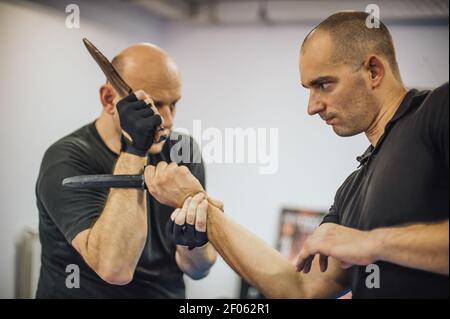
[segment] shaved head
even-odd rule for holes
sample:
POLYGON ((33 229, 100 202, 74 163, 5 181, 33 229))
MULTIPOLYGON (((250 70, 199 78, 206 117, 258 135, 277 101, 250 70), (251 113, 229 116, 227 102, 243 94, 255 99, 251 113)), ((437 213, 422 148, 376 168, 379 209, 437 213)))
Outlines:
MULTIPOLYGON (((112 64, 117 71, 134 92, 143 91, 142 93, 151 98, 157 111, 162 118, 165 135, 169 135, 173 125, 173 121, 176 111, 176 105, 181 97, 181 81, 178 69, 174 62, 166 52, 157 46, 149 43, 137 43, 126 48, 113 58, 112 64)), ((100 123, 101 129, 105 136, 109 135, 114 137, 115 149, 120 148, 120 137, 122 133, 120 124, 120 120, 116 108, 117 103, 124 97, 119 95, 108 81, 100 87, 100 98, 103 106, 103 110, 100 123)), ((165 142, 153 143, 150 153, 160 153, 165 142)))
POLYGON ((149 43, 138 43, 130 46, 122 51, 112 60, 112 64, 129 85, 135 90, 144 89, 148 86, 169 89, 173 89, 181 85, 178 70, 175 64, 166 52, 157 46, 149 43))
POLYGON ((350 65, 356 68, 360 67, 363 60, 368 54, 376 54, 381 56, 387 60, 392 71, 396 77, 400 78, 399 68, 396 60, 395 51, 391 35, 385 25, 379 20, 379 27, 368 28, 366 24, 367 18, 372 19, 376 19, 365 12, 353 11, 337 12, 323 21, 311 31, 305 39, 302 45, 302 52, 311 49, 310 44, 325 34, 331 39, 332 47, 330 60, 336 64, 342 63, 350 65))
POLYGON ((310 94, 308 105, 308 111, 310 115, 318 114, 340 136, 351 136, 364 132, 372 136, 379 118, 387 113, 383 111, 390 99, 395 100, 404 93, 404 89, 396 61, 394 48, 391 36, 385 25, 380 22, 379 27, 370 28, 366 24, 366 20, 374 18, 367 13, 363 12, 346 11, 334 14, 323 21, 308 34, 303 43, 300 52, 299 66, 302 85, 309 90, 310 94))

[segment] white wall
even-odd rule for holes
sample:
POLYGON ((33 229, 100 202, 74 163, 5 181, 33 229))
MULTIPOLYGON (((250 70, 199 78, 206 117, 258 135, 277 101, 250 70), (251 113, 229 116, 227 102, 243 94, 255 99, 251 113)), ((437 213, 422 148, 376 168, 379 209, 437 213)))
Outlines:
POLYGON ((81 38, 87 35, 109 58, 131 43, 147 41, 160 44, 159 21, 127 6, 119 1, 108 1, 108 5, 92 4, 88 1, 75 1, 80 7, 81 29, 66 29, 65 24, 65 6, 71 1, 56 1, 57 5, 53 9, 28 2, 0 2, 0 109, 0 147, 2 156, 0 170, 1 179, 0 184, 0 298, 10 298, 14 296, 14 244, 21 230, 27 225, 37 225, 37 209, 35 203, 34 187, 43 154, 46 148, 56 140, 95 118, 102 108, 98 100, 98 87, 105 81, 100 70, 84 47, 81 38))
MULTIPOLYGON (((306 114, 307 100, 307 91, 299 86, 298 53, 300 43, 313 26, 269 27, 254 26, 242 27, 194 27, 181 24, 166 26, 162 45, 173 55, 181 70, 184 83, 184 96, 178 107, 176 125, 188 128, 192 126, 192 119, 202 119, 203 127, 244 127, 279 127, 279 172, 274 175, 259 175, 257 165, 209 165, 207 172, 208 191, 225 201, 226 213, 272 245, 276 242, 279 211, 284 206, 327 209, 332 202, 336 189, 356 166, 356 156, 362 154, 368 145, 364 137, 339 138, 317 117, 311 118, 306 114)), ((436 86, 449 80, 448 59, 449 54, 448 27, 390 25, 398 53, 398 58, 404 81, 409 86, 436 86)), ((238 296, 239 279, 221 259, 206 279, 198 282, 188 281, 190 297, 206 298, 238 296)))
MULTIPOLYGON (((191 128, 193 119, 202 119, 202 127, 267 127, 278 127, 280 140, 279 171, 274 175, 259 175, 257 165, 208 165, 207 170, 208 191, 225 202, 228 214, 271 244, 275 243, 279 211, 285 206, 327 209, 332 201, 336 188, 356 165, 355 157, 366 148, 367 143, 362 136, 344 139, 337 137, 320 120, 306 116, 307 92, 298 85, 297 47, 312 26, 258 27, 196 27, 179 24, 162 24, 156 19, 119 1, 109 1, 107 5, 94 5, 87 1, 77 1, 81 9, 81 29, 65 29, 64 7, 69 1, 55 1, 54 9, 20 2, 0 2, 0 144, 2 157, 0 189, 1 198, 0 223, 0 298, 14 297, 14 244, 19 232, 27 225, 37 225, 37 210, 35 206, 34 186, 43 152, 54 141, 96 117, 100 109, 96 90, 103 80, 101 73, 81 43, 81 37, 87 36, 109 57, 132 42, 150 41, 159 44, 170 52, 180 67, 184 81, 183 98, 179 105, 176 126, 191 128)), ((448 27, 416 25, 412 26, 392 26, 392 32, 397 46, 399 61, 404 79, 408 85, 435 86, 448 80, 448 27)), ((239 280, 221 260, 213 269, 208 278, 197 282, 188 281, 187 296, 193 298, 236 297, 239 280)))

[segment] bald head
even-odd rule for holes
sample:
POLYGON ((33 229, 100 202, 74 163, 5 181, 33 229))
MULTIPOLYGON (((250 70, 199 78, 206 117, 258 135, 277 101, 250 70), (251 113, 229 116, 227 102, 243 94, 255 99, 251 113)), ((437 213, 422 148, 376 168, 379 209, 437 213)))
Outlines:
MULTIPOLYGON (((176 110, 176 105, 181 97, 181 82, 178 70, 175 64, 165 51, 155 45, 147 43, 138 43, 130 46, 122 51, 113 59, 112 64, 121 76, 134 92, 140 94, 140 96, 148 96, 152 100, 158 114, 162 117, 165 134, 169 135, 173 125, 173 120, 176 110)), ((120 137, 122 133, 116 105, 123 97, 113 87, 108 81, 100 87, 100 97, 103 107, 103 111, 101 117, 104 130, 114 132, 113 136, 118 137, 115 142, 120 143, 120 137)), ((155 153, 159 153, 164 145, 164 142, 153 144, 150 152, 155 153)))
POLYGON ((181 86, 178 69, 173 61, 166 52, 157 46, 149 43, 138 43, 130 46, 122 51, 112 60, 112 64, 128 84, 135 90, 142 90, 146 91, 152 88, 157 89, 162 88, 165 90, 170 90, 178 88, 181 86))

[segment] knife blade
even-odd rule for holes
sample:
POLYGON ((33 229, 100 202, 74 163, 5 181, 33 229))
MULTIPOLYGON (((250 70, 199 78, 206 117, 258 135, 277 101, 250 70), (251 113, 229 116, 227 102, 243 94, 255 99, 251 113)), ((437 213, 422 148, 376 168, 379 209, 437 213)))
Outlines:
POLYGON ((86 188, 95 189, 118 188, 132 188, 145 189, 146 187, 144 176, 143 174, 127 175, 99 174, 101 175, 84 175, 76 176, 65 178, 62 182, 62 186, 64 187, 76 189, 86 188))
POLYGON ((108 80, 114 88, 120 95, 124 97, 134 92, 132 89, 123 79, 111 63, 87 38, 83 38, 83 42, 91 55, 100 67, 108 80))
MULTIPOLYGON (((96 46, 86 38, 83 38, 83 42, 86 47, 88 51, 96 62, 100 67, 107 79, 118 93, 120 96, 124 97, 132 93, 133 93, 133 89, 126 83, 117 71, 112 64, 97 48, 96 46)), ((168 137, 162 134, 165 126, 161 125, 155 134, 154 138, 156 143, 166 140, 168 137)), ((122 130, 124 136, 131 144, 133 141, 129 133, 124 130, 122 130)), ((151 98, 145 102, 147 103, 156 110, 153 100, 151 98)))

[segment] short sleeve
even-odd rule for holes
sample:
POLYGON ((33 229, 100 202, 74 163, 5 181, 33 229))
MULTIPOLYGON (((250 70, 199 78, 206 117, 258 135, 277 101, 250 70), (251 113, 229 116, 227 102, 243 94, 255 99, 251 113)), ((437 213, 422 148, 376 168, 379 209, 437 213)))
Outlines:
POLYGON ((445 87, 442 98, 440 101, 440 109, 439 107, 440 112, 437 125, 438 125, 437 137, 438 143, 438 147, 439 151, 448 171, 449 167, 449 89, 448 84, 445 87))
POLYGON ((103 190, 83 189, 74 189, 63 187, 62 182, 64 178, 79 175, 83 175, 83 172, 70 162, 58 162, 48 167, 40 176, 37 182, 36 189, 37 198, 49 216, 70 244, 75 236, 82 231, 91 227, 102 212, 105 203, 107 198, 107 191, 103 190))
POLYGON ((338 212, 334 204, 330 207, 329 212, 329 213, 325 215, 321 223, 321 225, 325 223, 332 223, 339 224, 340 222, 340 220, 338 212))
POLYGON ((424 118, 424 122, 426 126, 426 132, 431 133, 424 136, 431 138, 430 139, 431 144, 436 151, 444 166, 448 172, 449 166, 449 84, 447 83, 430 92, 427 98, 427 103, 429 107, 425 108, 424 118))
POLYGON ((331 206, 329 210, 328 214, 325 215, 320 225, 321 225, 325 223, 331 223, 340 224, 341 222, 341 216, 339 207, 340 207, 341 198, 341 194, 343 190, 347 184, 350 179, 352 178, 353 174, 351 174, 346 180, 339 188, 336 192, 334 199, 334 203, 331 206))

